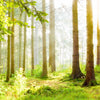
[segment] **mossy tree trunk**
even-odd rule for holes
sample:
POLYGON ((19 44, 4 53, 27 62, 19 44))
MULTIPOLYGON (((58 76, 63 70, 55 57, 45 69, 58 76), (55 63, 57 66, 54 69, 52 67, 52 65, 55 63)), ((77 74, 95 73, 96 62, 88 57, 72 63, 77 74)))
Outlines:
POLYGON ((92 9, 92 2, 91 4, 92 0, 87 0, 87 56, 86 71, 86 78, 83 84, 83 86, 92 86, 98 84, 96 82, 94 70, 94 62, 93 47, 93 24, 92 9))

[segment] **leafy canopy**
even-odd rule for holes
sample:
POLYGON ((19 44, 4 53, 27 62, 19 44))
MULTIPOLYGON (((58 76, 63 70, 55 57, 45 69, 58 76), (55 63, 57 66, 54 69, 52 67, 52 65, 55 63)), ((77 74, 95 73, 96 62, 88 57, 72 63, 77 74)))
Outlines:
POLYGON ((8 29, 11 29, 7 27, 10 27, 14 24, 18 24, 22 26, 28 26, 28 23, 25 23, 14 18, 15 19, 11 19, 10 15, 9 17, 8 15, 9 11, 11 15, 12 12, 10 11, 13 9, 20 9, 21 13, 26 12, 28 16, 28 17, 33 16, 37 19, 35 20, 39 20, 41 23, 48 22, 45 18, 44 20, 44 16, 48 16, 47 15, 45 12, 39 11, 36 9, 36 1, 30 2, 27 0, 26 1, 22 0, 14 0, 16 1, 12 0, 11 1, 9 0, 5 1, 7 0, 0 0, 0 40, 3 40, 4 38, 4 36, 5 34, 10 35, 12 32, 8 29))

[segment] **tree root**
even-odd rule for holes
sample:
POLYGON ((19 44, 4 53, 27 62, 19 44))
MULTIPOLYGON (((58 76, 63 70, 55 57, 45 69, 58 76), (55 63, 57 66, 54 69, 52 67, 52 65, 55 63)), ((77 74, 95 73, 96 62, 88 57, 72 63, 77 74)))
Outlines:
POLYGON ((80 79, 78 78, 84 79, 85 77, 85 75, 84 74, 80 72, 80 73, 75 74, 74 76, 73 72, 70 77, 73 79, 80 79))
POLYGON ((88 81, 90 80, 85 80, 85 81, 82 86, 83 87, 93 86, 97 85, 97 84, 96 80, 92 80, 88 81))

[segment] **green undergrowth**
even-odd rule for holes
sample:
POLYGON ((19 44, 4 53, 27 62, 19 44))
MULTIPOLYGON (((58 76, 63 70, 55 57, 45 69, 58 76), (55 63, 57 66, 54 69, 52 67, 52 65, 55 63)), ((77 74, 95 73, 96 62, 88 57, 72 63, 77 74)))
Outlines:
POLYGON ((56 90, 48 86, 43 86, 45 85, 41 86, 31 87, 27 92, 27 94, 37 95, 40 96, 38 95, 43 96, 53 96, 56 92, 56 90))
MULTIPOLYGON (((41 78, 42 72, 42 66, 40 65, 36 65, 33 72, 34 76, 33 74, 34 78, 41 78)), ((31 77, 31 68, 28 72, 27 70, 25 74, 26 76, 27 77, 31 77)))
MULTIPOLYGON (((48 78, 41 78, 41 70, 39 65, 35 70, 34 72, 34 76, 31 76, 29 73, 31 72, 26 73, 26 77, 24 76, 23 75, 22 70, 16 72, 16 75, 13 77, 9 79, 11 80, 7 83, 6 81, 5 83, 5 78, 4 76, 1 80, 0 78, 0 100, 100 100, 100 67, 98 66, 95 67, 95 71, 96 79, 98 84, 97 86, 89 87, 81 87, 84 81, 84 79, 78 79, 74 80, 69 77, 71 73, 71 68, 66 69, 57 71, 58 72, 50 73, 48 74, 48 78)), ((81 67, 83 73, 85 74, 85 68, 81 67)))

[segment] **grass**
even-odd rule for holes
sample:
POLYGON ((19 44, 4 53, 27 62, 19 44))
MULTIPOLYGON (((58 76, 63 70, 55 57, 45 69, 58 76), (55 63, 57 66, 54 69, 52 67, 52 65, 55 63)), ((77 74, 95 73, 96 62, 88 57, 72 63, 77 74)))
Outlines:
MULTIPOLYGON (((5 81, 4 83, 4 79, 0 80, 0 100, 100 100, 100 85, 99 85, 92 87, 81 87, 81 86, 84 81, 84 79, 73 80, 69 78, 69 77, 71 70, 72 69, 69 69, 61 71, 56 72, 51 74, 52 73, 49 73, 48 78, 45 79, 40 77, 41 73, 41 71, 39 68, 39 74, 36 69, 36 75, 33 76, 35 77, 30 77, 28 73, 25 80, 23 76, 22 77, 22 73, 17 73, 16 76, 11 78, 10 82, 6 83, 5 81), (21 82, 22 83, 23 81, 23 85, 18 84, 21 82), (19 94, 19 89, 22 88, 19 94)), ((96 66, 95 69, 96 81, 97 79, 98 84, 100 84, 100 67, 98 66, 96 66)), ((84 72, 84 69, 83 70, 84 72)))

